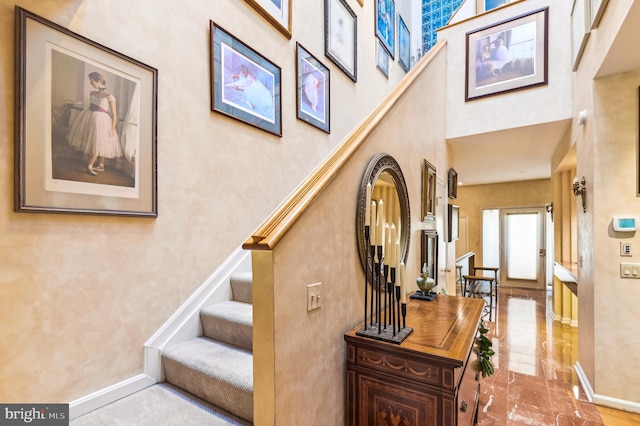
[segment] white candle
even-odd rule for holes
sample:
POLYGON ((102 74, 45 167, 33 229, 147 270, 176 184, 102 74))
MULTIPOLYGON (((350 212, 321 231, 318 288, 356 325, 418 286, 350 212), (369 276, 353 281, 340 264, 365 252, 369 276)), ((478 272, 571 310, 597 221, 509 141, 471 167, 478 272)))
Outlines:
POLYGON ((405 279, 405 266, 404 262, 400 262, 400 288, 401 300, 400 298, 401 303, 406 303, 405 279))
POLYGON ((398 222, 397 229, 397 241, 400 241, 401 237, 401 219, 399 215, 398 219, 397 224, 398 222))
POLYGON ((371 217, 370 217, 372 224, 372 226, 370 226, 370 244, 375 246, 376 242, 376 203, 375 201, 371 201, 371 217))
POLYGON ((390 233, 388 241, 389 247, 389 266, 394 268, 397 266, 396 253, 396 229, 395 224, 392 223, 390 227, 390 233))
POLYGON ((396 268, 401 260, 400 258, 401 256, 401 252, 400 245, 399 241, 396 241, 395 244, 395 256, 394 254, 395 262, 395 263, 396 268))
POLYGON ((382 240, 383 252, 384 262, 386 265, 390 265, 389 260, 390 262, 389 254, 390 256, 389 243, 389 238, 390 232, 388 223, 385 223, 383 230, 382 236, 382 240))
POLYGON ((365 226, 370 226, 371 216, 370 217, 371 197, 371 184, 372 183, 368 182, 366 188, 365 209, 365 226))
POLYGON ((376 234, 377 236, 377 240, 376 245, 381 246, 384 244, 384 232, 385 220, 384 203, 381 198, 378 203, 377 223, 378 229, 376 234))

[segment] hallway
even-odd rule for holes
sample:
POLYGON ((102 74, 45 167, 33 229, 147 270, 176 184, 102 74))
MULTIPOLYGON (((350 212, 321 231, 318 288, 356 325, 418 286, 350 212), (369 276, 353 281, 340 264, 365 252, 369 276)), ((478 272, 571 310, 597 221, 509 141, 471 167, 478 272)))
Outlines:
POLYGON ((640 424, 640 416, 597 406, 588 402, 573 367, 577 360, 577 329, 552 321, 546 307, 550 305, 550 297, 545 291, 520 289, 500 288, 500 303, 494 322, 485 322, 485 326, 489 328, 495 354, 492 358, 497 374, 481 380, 481 392, 479 404, 478 425, 485 426, 555 425, 562 426, 594 426, 598 425, 621 426, 640 424))

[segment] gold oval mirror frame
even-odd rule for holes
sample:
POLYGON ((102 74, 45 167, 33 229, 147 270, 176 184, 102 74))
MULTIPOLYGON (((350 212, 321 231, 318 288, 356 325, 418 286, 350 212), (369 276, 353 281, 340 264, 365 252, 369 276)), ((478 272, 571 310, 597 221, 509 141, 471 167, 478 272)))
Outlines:
POLYGON ((371 183, 371 200, 378 204, 380 200, 384 200, 386 223, 395 225, 400 249, 397 258, 397 263, 406 262, 408 256, 410 235, 410 212, 408 192, 405 180, 399 165, 393 157, 385 153, 380 153, 373 157, 369 163, 363 175, 359 191, 358 198, 356 221, 356 232, 359 255, 362 266, 367 274, 371 269, 371 260, 367 263, 368 246, 366 246, 365 227, 368 200, 367 195, 367 184, 371 183))

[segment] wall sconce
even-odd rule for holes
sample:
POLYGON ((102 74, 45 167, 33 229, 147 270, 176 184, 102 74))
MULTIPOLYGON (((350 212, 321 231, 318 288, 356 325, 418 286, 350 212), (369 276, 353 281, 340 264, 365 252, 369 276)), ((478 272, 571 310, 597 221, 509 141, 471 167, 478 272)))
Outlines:
POLYGON ((576 197, 580 195, 582 199, 583 212, 586 212, 586 182, 584 176, 583 176, 581 182, 580 180, 579 182, 577 177, 574 178, 572 188, 573 192, 576 197))
POLYGON ((545 204, 545 208, 548 213, 550 213, 550 217, 552 222, 553 222, 553 202, 545 204))

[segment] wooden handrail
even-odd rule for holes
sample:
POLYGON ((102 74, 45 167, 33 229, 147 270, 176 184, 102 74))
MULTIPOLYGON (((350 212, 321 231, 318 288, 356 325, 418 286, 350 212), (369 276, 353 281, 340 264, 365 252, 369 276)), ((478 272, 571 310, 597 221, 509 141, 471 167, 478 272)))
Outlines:
POLYGON ((368 136, 378 125, 384 117, 442 48, 446 45, 446 41, 440 41, 417 63, 366 119, 361 122, 293 192, 252 234, 243 245, 243 249, 252 250, 272 250, 305 210, 313 202, 336 175, 343 166, 362 144, 368 136))

